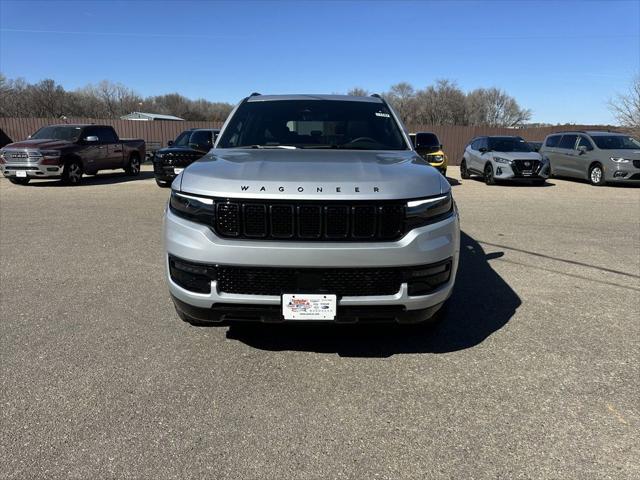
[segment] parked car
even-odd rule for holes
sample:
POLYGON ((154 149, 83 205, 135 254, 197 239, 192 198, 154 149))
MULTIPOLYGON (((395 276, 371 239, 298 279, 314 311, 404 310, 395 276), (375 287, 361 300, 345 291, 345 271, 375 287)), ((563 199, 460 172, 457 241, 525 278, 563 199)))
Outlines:
POLYGON ((417 133, 410 133, 409 135, 416 152, 426 160, 429 164, 437 169, 445 176, 446 175, 448 160, 446 155, 443 150, 443 146, 435 133, 429 132, 419 132, 417 133))
POLYGON ((532 149, 526 141, 520 137, 514 136, 484 136, 475 138, 466 146, 460 168, 461 176, 464 180, 474 175, 481 175, 489 186, 503 180, 516 181, 525 181, 540 185, 544 183, 549 176, 550 170, 548 161, 532 149))
POLYGON ((540 153, 549 159, 551 166, 551 175, 586 179, 593 185, 599 186, 609 182, 640 183, 640 141, 626 134, 598 131, 577 131, 557 133, 547 136, 540 153))
POLYGON ((540 149, 543 143, 544 142, 533 141, 529 141, 527 142, 533 151, 538 152, 539 152, 540 149))
POLYGON ((123 168, 128 175, 138 175, 140 171, 140 163, 145 157, 145 142, 141 139, 120 139, 111 125, 74 125, 64 124, 43 127, 24 141, 11 143, 0 150, 0 168, 4 176, 14 184, 26 185, 33 178, 61 178, 64 183, 70 185, 77 185, 81 183, 83 174, 95 174, 101 170, 118 169, 123 168))
POLYGON ((211 149, 220 130, 218 129, 190 129, 182 132, 174 141, 168 141, 168 147, 157 150, 153 158, 154 172, 156 183, 162 187, 168 187, 176 176, 185 168, 192 163, 202 157, 211 149))
POLYGON ((380 96, 296 95, 261 96, 255 93, 238 104, 215 145, 204 160, 193 163, 175 179, 164 221, 164 241, 167 283, 179 316, 187 322, 260 321, 355 322, 371 320, 412 323, 430 320, 452 293, 458 261, 460 236, 458 217, 449 182, 417 155, 391 107, 380 96))

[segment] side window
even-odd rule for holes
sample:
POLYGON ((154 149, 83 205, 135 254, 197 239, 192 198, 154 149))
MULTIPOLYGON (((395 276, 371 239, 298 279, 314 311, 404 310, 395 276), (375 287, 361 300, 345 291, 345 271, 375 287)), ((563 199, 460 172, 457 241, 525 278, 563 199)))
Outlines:
POLYGON ((560 141, 561 137, 560 135, 552 135, 547 138, 545 142, 545 146, 548 147, 552 148, 557 147, 560 141))
POLYGON ((211 133, 210 131, 199 130, 194 132, 191 137, 190 142, 191 144, 195 144, 202 147, 209 148, 212 146, 211 133))
POLYGON ((98 131, 97 135, 99 139, 100 143, 116 143, 117 139, 113 130, 113 129, 105 127, 97 127, 96 130, 98 131))
POLYGON ((471 148, 476 151, 479 150, 480 146, 481 139, 475 139, 471 144, 471 148))
POLYGON ((488 147, 488 138, 486 137, 481 137, 483 138, 479 139, 479 148, 477 149, 483 148, 487 149, 488 147))
POLYGON ((589 151, 593 150, 593 147, 590 140, 587 137, 583 136, 579 136, 578 148, 582 147, 586 147, 587 151, 589 151))
POLYGON ((90 136, 97 136, 100 140, 99 129, 96 127, 88 127, 84 128, 82 133, 81 138, 84 139, 90 136))
POLYGON ((561 140, 559 144, 559 148, 566 149, 571 149, 571 150, 575 149, 575 147, 577 139, 577 135, 563 135, 561 140))

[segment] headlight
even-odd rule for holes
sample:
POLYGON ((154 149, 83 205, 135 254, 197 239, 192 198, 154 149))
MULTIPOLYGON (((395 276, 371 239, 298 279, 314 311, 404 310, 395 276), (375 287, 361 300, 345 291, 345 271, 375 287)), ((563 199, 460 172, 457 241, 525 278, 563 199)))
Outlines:
POLYGON ((510 160, 505 158, 499 157, 494 157, 494 161, 498 163, 506 164, 510 164, 513 162, 510 160))
POLYGON ((441 162, 444 160, 444 156, 442 155, 432 155, 428 156, 429 161, 434 162, 441 162))
POLYGON ((171 211, 175 214, 184 218, 211 226, 213 226, 215 218, 215 204, 212 198, 201 197, 182 193, 172 190, 169 205, 171 211))
POLYGON ((41 155, 47 157, 60 157, 61 153, 61 151, 59 150, 44 150, 40 151, 41 155))
POLYGON ((616 163, 631 163, 631 160, 620 157, 610 157, 610 160, 616 163))
POLYGON ((407 224, 410 229, 425 225, 439 221, 453 213, 453 199, 450 191, 447 194, 429 198, 415 200, 407 202, 406 213, 407 224))

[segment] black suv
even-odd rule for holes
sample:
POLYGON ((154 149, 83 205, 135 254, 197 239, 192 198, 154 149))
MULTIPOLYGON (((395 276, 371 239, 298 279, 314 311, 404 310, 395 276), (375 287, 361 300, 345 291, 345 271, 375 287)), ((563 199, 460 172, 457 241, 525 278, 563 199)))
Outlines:
POLYGON ((211 149, 220 130, 218 129, 190 129, 182 132, 174 141, 168 141, 168 147, 157 150, 154 155, 153 159, 154 171, 156 182, 160 187, 168 187, 176 176, 185 168, 192 163, 202 157, 211 149))

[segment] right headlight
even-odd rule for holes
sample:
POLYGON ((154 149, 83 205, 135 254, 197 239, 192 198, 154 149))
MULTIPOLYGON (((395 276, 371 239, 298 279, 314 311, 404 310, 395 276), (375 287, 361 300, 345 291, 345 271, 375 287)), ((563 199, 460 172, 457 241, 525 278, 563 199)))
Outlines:
POLYGON ((494 157, 494 161, 498 163, 506 164, 510 164, 513 162, 510 160, 505 158, 499 157, 494 157))
POLYGON ((631 160, 620 157, 610 157, 610 160, 617 163, 631 163, 631 160))
POLYGON ((452 197, 451 192, 447 192, 446 194, 433 197, 409 201, 406 206, 406 218, 409 229, 418 227, 439 221, 453 214, 454 204, 452 197))
POLYGON ((172 190, 169 205, 170 210, 178 216, 200 223, 213 226, 215 218, 215 203, 213 199, 209 198, 186 194, 172 190))

